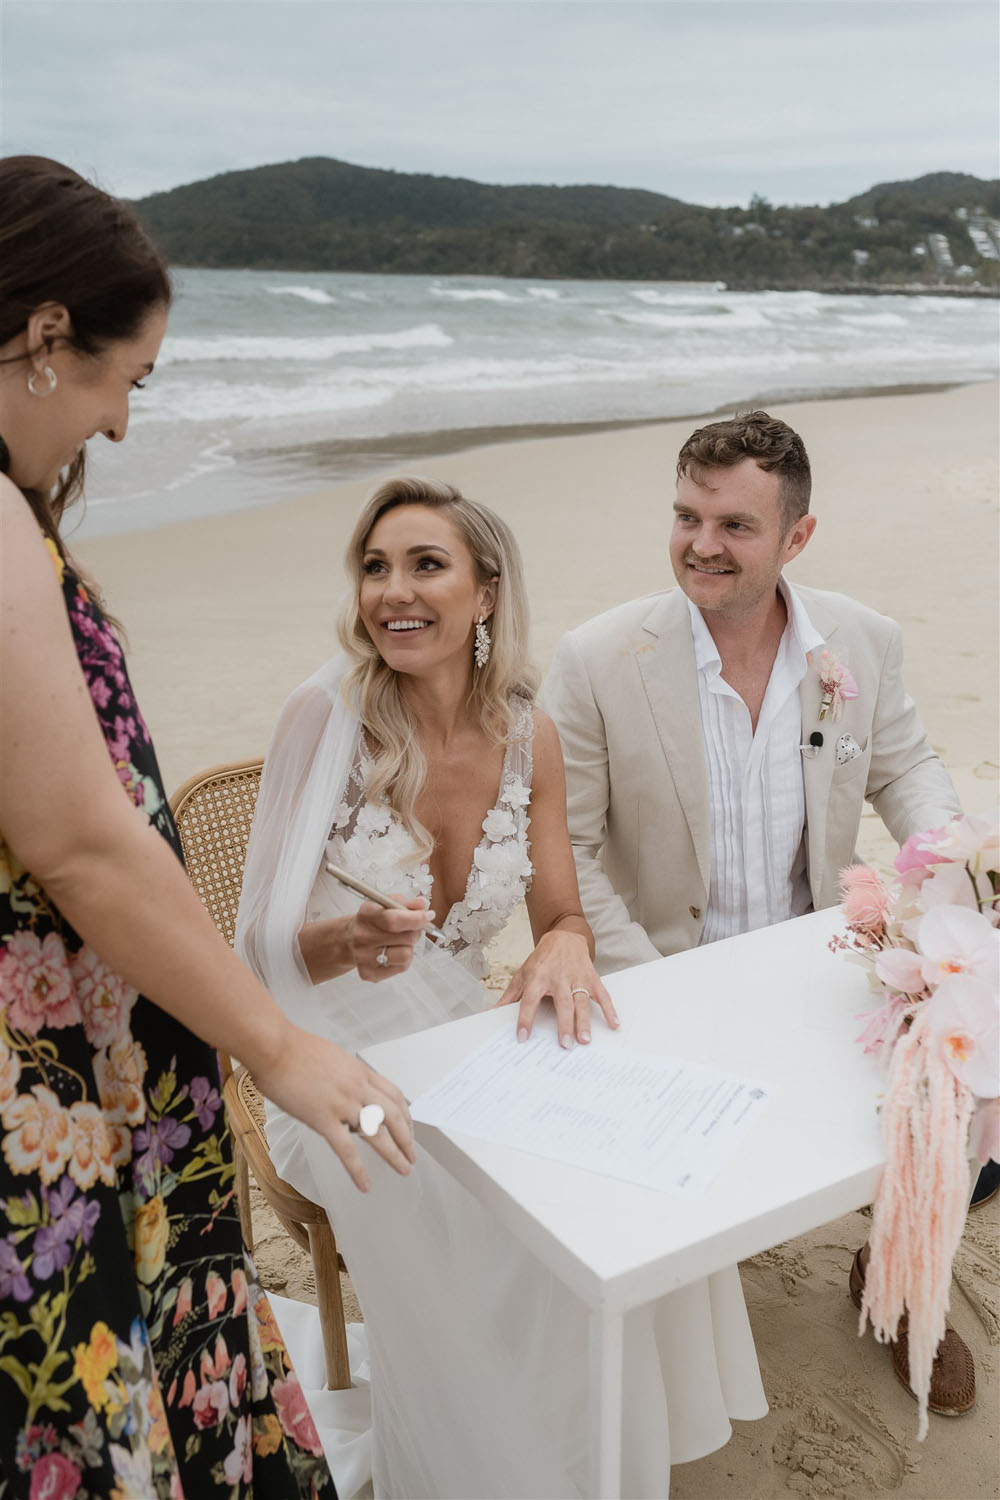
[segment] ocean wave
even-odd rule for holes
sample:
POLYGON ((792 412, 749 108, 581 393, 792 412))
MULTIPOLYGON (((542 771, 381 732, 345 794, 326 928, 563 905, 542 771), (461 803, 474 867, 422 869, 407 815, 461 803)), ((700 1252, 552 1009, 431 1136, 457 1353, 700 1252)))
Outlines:
POLYGON ((561 292, 555 289, 539 287, 528 287, 527 292, 528 296, 543 300, 559 301, 562 296, 561 292))
POLYGON ((854 326, 870 327, 907 326, 907 319, 900 314, 892 312, 859 313, 837 312, 838 321, 854 326))
POLYGON ((252 362, 263 360, 322 363, 340 355, 372 352, 383 349, 446 348, 454 341, 438 324, 429 323, 394 332, 310 337, 224 336, 212 338, 166 337, 160 355, 159 364, 252 362))
POLYGON ((503 290, 486 288, 475 289, 452 288, 433 285, 430 289, 432 295, 460 302, 485 301, 510 303, 519 300, 503 290))
POLYGON ((633 312, 602 308, 602 315, 613 320, 646 327, 670 330, 694 327, 708 327, 727 331, 731 329, 769 326, 769 318, 757 309, 743 306, 731 306, 723 308, 699 311, 655 312, 651 311, 633 312), (720 314, 726 315, 723 326, 720 314))
POLYGON ((337 299, 321 288, 316 288, 308 286, 273 286, 266 289, 272 295, 294 296, 309 302, 323 305, 335 303, 337 299))

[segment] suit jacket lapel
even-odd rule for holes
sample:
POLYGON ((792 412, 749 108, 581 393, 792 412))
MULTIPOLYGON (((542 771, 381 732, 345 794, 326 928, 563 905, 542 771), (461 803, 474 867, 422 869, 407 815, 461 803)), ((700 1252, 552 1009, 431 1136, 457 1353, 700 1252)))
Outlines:
MULTIPOLYGON (((835 765, 835 734, 829 716, 820 723, 819 716, 822 700, 822 692, 818 673, 811 663, 800 685, 801 723, 801 743, 807 746, 811 734, 817 730, 824 735, 824 744, 815 755, 803 753, 803 779, 805 803, 808 875, 814 906, 820 909, 826 856, 828 807, 831 781, 835 765)), ((800 590, 800 595, 812 622, 828 643, 832 641, 838 628, 837 623, 805 590, 800 590)))
POLYGON ((650 642, 637 650, 637 660, 652 716, 689 829, 707 899, 711 873, 711 831, 706 764, 695 658, 686 597, 678 587, 660 599, 642 624, 650 642))

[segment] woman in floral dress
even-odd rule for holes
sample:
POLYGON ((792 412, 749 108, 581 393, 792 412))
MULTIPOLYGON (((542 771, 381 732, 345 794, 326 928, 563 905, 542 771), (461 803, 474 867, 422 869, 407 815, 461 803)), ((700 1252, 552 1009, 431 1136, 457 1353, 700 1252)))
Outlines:
POLYGON ((165 326, 170 289, 162 262, 129 210, 64 167, 38 157, 0 162, 0 1147, 0 1497, 57 1500, 333 1497, 334 1490, 308 1408, 240 1237, 230 1140, 220 1098, 216 1046, 242 1058, 269 1095, 327 1139, 359 1188, 368 1175, 350 1133, 364 1104, 377 1104, 386 1118, 371 1144, 392 1168, 407 1173, 414 1152, 405 1103, 392 1085, 334 1046, 294 1027, 217 934, 186 879, 148 732, 133 697, 117 633, 90 582, 74 567, 58 534, 63 508, 81 486, 85 443, 99 431, 114 442, 125 436, 130 392, 152 370, 165 326))

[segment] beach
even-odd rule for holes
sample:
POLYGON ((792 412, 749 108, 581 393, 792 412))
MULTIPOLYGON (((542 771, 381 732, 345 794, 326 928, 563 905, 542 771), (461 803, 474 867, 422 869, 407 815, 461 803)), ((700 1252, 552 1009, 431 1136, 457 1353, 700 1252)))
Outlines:
MULTIPOLYGON (((998 793, 997 485, 998 387, 982 383, 924 392, 770 404, 803 435, 812 462, 817 533, 789 571, 790 581, 842 591, 901 622, 908 689, 969 813, 989 813, 998 793)), ((998 1203, 973 1214, 956 1265, 951 1317, 977 1357, 977 1410, 959 1422, 933 1419, 927 1442, 916 1444, 916 1405, 894 1378, 887 1350, 856 1336, 857 1316, 846 1295, 850 1256, 868 1233, 861 1212, 757 1257, 744 1268, 744 1283, 771 1412, 761 1423, 738 1424, 731 1444, 703 1461, 673 1470, 671 1496, 760 1500, 789 1496, 865 1497, 886 1492, 908 1500, 978 1500, 998 1490, 998 1203)), ((207 765, 261 756, 284 697, 336 650, 335 621, 345 596, 342 550, 374 474, 323 486, 292 500, 81 541, 77 550, 127 629, 132 680, 156 744, 168 791, 207 765)), ((532 650, 544 670, 562 633, 606 608, 673 583, 666 551, 676 451, 697 422, 687 420, 482 445, 413 461, 410 470, 451 482, 498 510, 512 526, 524 552, 532 614, 532 650)), ((264 1283, 289 1295, 309 1295, 309 1274, 297 1253, 262 1209, 255 1218, 264 1283)), ((523 917, 495 945, 493 983, 501 984, 527 947, 523 917)), ((860 852, 879 864, 891 860, 894 844, 870 810, 863 821, 860 852)))

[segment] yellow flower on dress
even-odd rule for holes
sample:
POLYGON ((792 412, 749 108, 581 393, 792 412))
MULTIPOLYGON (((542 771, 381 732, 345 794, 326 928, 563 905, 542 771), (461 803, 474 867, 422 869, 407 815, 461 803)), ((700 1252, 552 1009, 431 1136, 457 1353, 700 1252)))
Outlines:
POLYGON ((117 1363, 117 1348, 114 1335, 104 1322, 100 1321, 93 1325, 89 1343, 76 1345, 74 1352, 74 1373, 84 1386, 90 1405, 99 1410, 108 1405, 113 1392, 106 1384, 108 1376, 117 1363))
POLYGON ((165 1260, 169 1227, 169 1223, 162 1195, 158 1194, 137 1208, 135 1218, 134 1256, 137 1276, 145 1285, 154 1282, 162 1272, 165 1260))
POLYGON ((273 1412, 268 1412, 263 1417, 253 1419, 253 1450, 260 1457, 266 1457, 278 1450, 283 1442, 283 1434, 279 1420, 273 1412))

